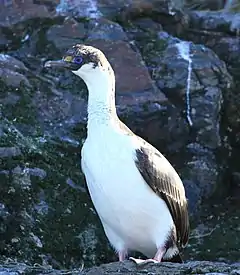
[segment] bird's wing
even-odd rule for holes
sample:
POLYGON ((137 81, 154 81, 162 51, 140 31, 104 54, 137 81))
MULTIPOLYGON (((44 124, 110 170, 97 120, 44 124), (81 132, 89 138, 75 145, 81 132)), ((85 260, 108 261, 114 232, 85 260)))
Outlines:
POLYGON ((189 236, 189 221, 187 203, 184 187, 180 178, 177 173, 168 161, 159 151, 149 144, 142 139, 138 137, 141 145, 136 150, 136 157, 135 162, 137 167, 145 181, 155 193, 163 199, 167 205, 171 214, 176 228, 177 236, 177 244, 179 248, 183 247, 187 244, 189 236))

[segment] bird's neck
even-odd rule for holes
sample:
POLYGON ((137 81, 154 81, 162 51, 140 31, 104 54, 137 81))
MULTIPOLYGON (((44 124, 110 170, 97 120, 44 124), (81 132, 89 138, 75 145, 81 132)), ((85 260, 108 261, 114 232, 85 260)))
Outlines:
POLYGON ((108 70, 103 71, 97 68, 96 69, 96 73, 90 78, 85 80, 88 90, 88 132, 104 125, 110 125, 113 121, 117 119, 116 109, 115 102, 115 78, 114 73, 111 67, 109 67, 108 70))

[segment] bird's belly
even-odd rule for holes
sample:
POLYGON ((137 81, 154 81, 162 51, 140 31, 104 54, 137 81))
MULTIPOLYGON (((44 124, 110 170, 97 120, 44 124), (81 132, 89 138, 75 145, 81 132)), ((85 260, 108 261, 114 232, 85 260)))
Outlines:
POLYGON ((155 251, 157 243, 159 238, 165 238, 168 233, 169 227, 165 226, 165 222, 172 223, 171 216, 167 209, 165 202, 151 190, 151 188, 145 183, 134 162, 133 158, 127 158, 126 155, 123 162, 121 158, 113 159, 108 164, 106 160, 104 165, 96 167, 90 166, 83 161, 84 171, 86 178, 88 187, 92 200, 104 227, 106 233, 110 241, 114 245, 115 240, 111 240, 111 235, 108 231, 114 232, 124 243, 130 249, 137 250, 149 255, 150 251, 155 251))

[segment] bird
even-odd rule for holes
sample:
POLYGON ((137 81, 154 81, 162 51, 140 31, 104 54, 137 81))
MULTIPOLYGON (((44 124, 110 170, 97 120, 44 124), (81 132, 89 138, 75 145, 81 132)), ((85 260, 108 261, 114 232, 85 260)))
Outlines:
POLYGON ((102 224, 105 234, 116 253, 119 261, 123 261, 134 251, 139 252, 144 255, 147 259, 128 257, 139 266, 150 262, 157 263, 164 261, 182 262, 181 252, 188 242, 190 229, 189 224, 188 205, 184 186, 177 172, 166 158, 156 148, 139 136, 133 133, 119 118, 116 111, 115 94, 115 74, 112 67, 103 52, 95 47, 83 44, 76 44, 65 51, 61 60, 49 60, 45 62, 44 67, 50 69, 62 69, 69 70, 84 81, 88 89, 87 126, 87 136, 81 151, 81 166, 91 199, 102 224))

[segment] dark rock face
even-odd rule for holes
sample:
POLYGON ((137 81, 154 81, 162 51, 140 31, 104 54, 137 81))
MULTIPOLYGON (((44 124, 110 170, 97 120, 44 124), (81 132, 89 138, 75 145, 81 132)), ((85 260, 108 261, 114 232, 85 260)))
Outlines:
POLYGON ((240 105, 238 93, 239 81, 239 73, 240 55, 239 57, 240 47, 239 33, 240 27, 240 13, 233 14, 229 13, 214 13, 202 11, 190 12, 190 20, 191 32, 188 33, 188 38, 197 43, 202 42, 203 43, 215 51, 221 59, 225 61, 235 81, 236 85, 231 92, 227 89, 224 95, 226 106, 226 123, 229 127, 230 132, 229 133, 233 143, 238 142, 240 137, 239 126, 239 107, 240 105))
POLYGON ((12 0, 6 1, 8 0, 3 0, 3 3, 1 3, 0 20, 0 26, 3 27, 11 27, 15 24, 18 23, 23 22, 29 19, 42 18, 51 18, 51 14, 46 5, 37 4, 33 3, 38 1, 28 0, 24 0, 16 1, 12 0))
MULTIPOLYGON (((193 210, 192 206, 198 204, 202 197, 207 196, 214 190, 221 174, 222 170, 217 162, 215 151, 222 146, 220 129, 221 115, 220 115, 223 105, 223 93, 232 86, 232 79, 227 70, 224 62, 219 59, 214 52, 202 45, 195 45, 191 43, 181 41, 161 31, 153 34, 140 23, 143 29, 138 32, 136 42, 149 69, 150 73, 158 88, 161 89, 169 101, 175 109, 175 114, 168 113, 168 122, 165 129, 159 127, 160 135, 164 140, 163 142, 158 138, 151 141, 157 144, 160 148, 163 143, 167 141, 167 151, 177 155, 174 163, 178 163, 178 157, 181 153, 185 155, 184 162, 179 164, 182 177, 186 182, 187 187, 187 192, 190 202, 190 210, 193 210), (189 82, 189 92, 188 89, 188 78, 191 78, 189 82), (192 122, 192 126, 188 127, 189 122, 192 122), (189 75, 189 69, 192 71, 189 75)), ((129 33, 131 37, 135 35, 135 29, 129 29, 129 33)), ((135 26, 139 25, 138 19, 135 26)))
POLYGON ((103 51, 112 65, 116 75, 116 103, 119 116, 132 130, 150 142, 166 155, 183 179, 189 201, 189 211, 195 217, 199 212, 199 208, 215 191, 220 189, 227 194, 230 185, 238 186, 239 167, 236 163, 238 152, 236 148, 233 155, 231 147, 238 146, 240 134, 239 127, 239 39, 236 35, 239 29, 239 14, 231 18, 228 14, 194 11, 185 11, 181 1, 152 1, 140 0, 128 1, 94 0, 76 1, 5 1, 0 11, 0 192, 0 251, 3 256, 32 263, 49 264, 55 268, 80 267, 82 260, 87 266, 117 259, 108 243, 87 192, 83 176, 80 169, 80 150, 86 136, 87 104, 87 91, 84 83, 70 72, 45 71, 42 67, 47 59, 58 59, 66 49, 76 43, 83 43, 95 46, 103 51), (226 170, 232 174, 232 183, 228 183, 225 176, 226 170))

